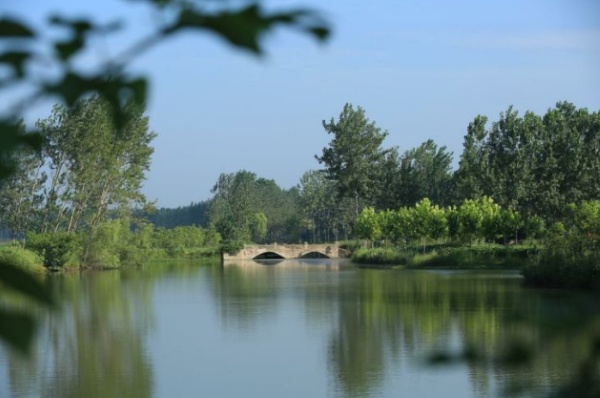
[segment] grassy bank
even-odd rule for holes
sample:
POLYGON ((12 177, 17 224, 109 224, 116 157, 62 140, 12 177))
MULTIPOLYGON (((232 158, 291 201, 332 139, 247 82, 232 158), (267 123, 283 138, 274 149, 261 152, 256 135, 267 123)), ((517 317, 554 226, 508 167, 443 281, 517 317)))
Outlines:
POLYGON ((389 266, 405 265, 409 263, 410 256, 392 248, 381 248, 367 249, 361 248, 354 251, 352 257, 352 261, 355 263, 365 265, 391 265, 389 266))
POLYGON ((31 251, 15 245, 2 245, 0 248, 0 263, 7 263, 28 271, 37 273, 46 271, 41 258, 35 253, 31 251))
POLYGON ((413 268, 451 268, 455 269, 476 268, 521 268, 531 263, 537 256, 537 249, 531 246, 524 246, 482 245, 469 247, 461 246, 438 245, 429 247, 424 252, 422 247, 385 248, 365 249, 359 249, 353 253, 352 261, 358 264, 367 265, 386 265, 390 266, 401 265, 413 268))
POLYGON ((171 250, 161 249, 149 249, 147 258, 152 261, 159 260, 175 260, 196 259, 220 256, 221 249, 220 246, 213 246, 209 247, 189 248, 180 248, 171 250))

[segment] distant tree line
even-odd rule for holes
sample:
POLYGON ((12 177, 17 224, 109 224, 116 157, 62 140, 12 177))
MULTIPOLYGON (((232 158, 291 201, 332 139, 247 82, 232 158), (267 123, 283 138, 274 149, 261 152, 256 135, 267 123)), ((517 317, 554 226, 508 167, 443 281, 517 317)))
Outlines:
POLYGON ((162 207, 151 211, 145 214, 145 217, 157 227, 172 228, 179 226, 186 226, 197 225, 206 227, 209 224, 208 219, 208 210, 210 205, 210 201, 203 201, 196 203, 192 202, 190 205, 184 206, 180 206, 176 208, 166 208, 162 207))
POLYGON ((213 188, 214 197, 205 202, 177 209, 162 209, 163 220, 160 225, 176 225, 172 221, 181 214, 190 214, 190 219, 177 225, 199 224, 206 227, 212 223, 225 239, 239 239, 249 241, 331 241, 353 237, 355 221, 363 209, 370 207, 375 211, 394 210, 413 206, 426 197, 432 205, 444 207, 463 205, 465 201, 492 198, 494 203, 526 220, 534 220, 548 227, 571 216, 569 204, 600 199, 600 113, 577 107, 567 102, 559 102, 542 116, 527 111, 522 117, 511 107, 501 113, 497 121, 489 122, 487 116, 477 115, 468 126, 457 170, 453 170, 453 153, 429 139, 417 147, 402 152, 396 147, 384 147, 388 133, 367 118, 364 108, 346 104, 338 118, 323 122, 324 129, 331 137, 331 141, 316 158, 323 166, 323 170, 308 170, 301 178, 298 186, 288 190, 278 187, 274 181, 262 179, 247 171, 221 175, 213 188))

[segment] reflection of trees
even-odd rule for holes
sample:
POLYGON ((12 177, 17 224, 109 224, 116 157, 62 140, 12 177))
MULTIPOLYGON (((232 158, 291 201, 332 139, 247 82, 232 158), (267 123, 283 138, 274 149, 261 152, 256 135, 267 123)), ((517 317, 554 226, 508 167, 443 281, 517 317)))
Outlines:
POLYGON ((599 314, 597 304, 582 305, 581 298, 572 295, 553 301, 539 293, 522 289, 516 280, 510 279, 463 277, 444 278, 441 274, 427 273, 361 271, 355 278, 339 287, 338 296, 339 308, 337 329, 331 334, 329 358, 332 375, 346 396, 363 396, 379 386, 387 363, 399 364, 400 358, 415 358, 420 361, 429 353, 442 350, 459 352, 468 347, 475 350, 482 359, 468 361, 469 373, 475 390, 481 395, 492 393, 497 389, 522 385, 546 388, 551 384, 563 384, 577 369, 572 365, 579 363, 590 351, 590 345, 598 328, 597 318, 589 318, 578 311, 578 319, 573 319, 573 308, 588 308, 588 314, 599 314), (597 320, 583 323, 581 318, 597 320))
POLYGON ((284 295, 299 295, 309 301, 312 305, 307 305, 307 311, 311 312, 307 317, 308 321, 321 317, 326 322, 330 322, 332 299, 324 299, 324 295, 331 295, 333 286, 337 286, 337 281, 324 285, 324 271, 337 271, 327 274, 336 275, 342 261, 332 260, 295 260, 297 261, 271 262, 263 263, 246 261, 241 264, 229 263, 223 267, 214 267, 209 270, 213 274, 210 280, 209 288, 216 298, 216 303, 222 321, 225 327, 232 326, 245 330, 252 329, 263 323, 266 317, 274 316, 277 308, 284 295))
POLYGON ((151 366, 145 353, 144 336, 152 321, 150 310, 150 286, 141 278, 128 279, 120 271, 59 276, 51 281, 62 301, 61 311, 41 321, 40 339, 33 349, 33 355, 27 360, 12 355, 9 359, 11 388, 14 395, 32 395, 48 397, 117 397, 121 396, 148 397, 152 396, 152 377, 151 366))
POLYGON ((216 297, 215 301, 224 327, 234 327, 244 330, 253 329, 263 321, 265 316, 274 315, 280 288, 275 273, 283 269, 275 265, 264 265, 249 262, 240 266, 233 264, 222 267, 212 267, 209 272, 213 273, 210 279, 209 289, 216 297))

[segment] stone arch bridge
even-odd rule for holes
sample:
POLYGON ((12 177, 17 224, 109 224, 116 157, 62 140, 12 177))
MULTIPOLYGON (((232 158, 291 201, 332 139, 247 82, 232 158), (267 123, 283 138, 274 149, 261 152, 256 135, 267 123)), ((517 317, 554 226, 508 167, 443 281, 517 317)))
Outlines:
POLYGON ((235 254, 222 253, 222 261, 237 260, 266 259, 285 259, 308 258, 333 258, 348 257, 348 252, 338 247, 337 243, 333 244, 275 244, 266 245, 245 245, 244 248, 235 254))

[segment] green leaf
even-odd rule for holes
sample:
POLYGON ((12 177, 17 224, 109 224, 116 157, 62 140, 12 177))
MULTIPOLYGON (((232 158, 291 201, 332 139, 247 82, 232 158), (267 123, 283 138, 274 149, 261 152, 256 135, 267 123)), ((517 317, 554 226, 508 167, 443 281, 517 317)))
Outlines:
POLYGON ((22 135, 21 138, 22 142, 27 145, 31 148, 36 151, 40 151, 41 149, 43 139, 42 138, 41 134, 36 132, 29 132, 29 133, 22 135))
POLYGON ((251 5, 238 11, 226 11, 213 15, 203 13, 195 10, 187 9, 180 14, 180 18, 177 24, 177 28, 195 28, 208 30, 216 34, 235 46, 249 50, 257 54, 261 53, 258 37, 262 31, 266 28, 267 20, 261 16, 257 5, 251 5))
POLYGON ((305 30, 310 33, 318 39, 318 40, 323 41, 327 40, 329 37, 331 32, 329 28, 324 27, 320 27, 316 26, 318 27, 310 27, 305 30))
POLYGON ((29 315, 0 308, 0 339, 9 343, 9 345, 25 354, 29 352, 31 342, 33 338, 36 326, 34 319, 29 315))
POLYGON ((53 296, 50 291, 31 274, 7 262, 0 262, 0 280, 3 284, 12 288, 20 293, 48 306, 54 306, 54 301, 53 296))
POLYGON ((29 147, 37 151, 41 148, 41 136, 38 134, 25 134, 21 124, 9 120, 0 120, 0 180, 9 176, 15 171, 15 162, 14 155, 22 146, 29 147))
POLYGON ((310 34, 323 41, 329 34, 329 29, 324 21, 319 18, 317 14, 309 10, 296 10, 285 12, 268 14, 264 12, 258 4, 252 4, 248 6, 235 11, 223 11, 218 13, 210 14, 191 9, 186 9, 181 12, 178 20, 171 31, 187 28, 204 29, 216 34, 234 46, 248 50, 256 54, 262 54, 261 41, 261 36, 270 31, 278 25, 290 25, 310 34))
POLYGON ((35 36, 35 32, 23 24, 12 19, 4 18, 0 20, 0 38, 31 38, 35 36))
POLYGON ((49 20, 50 23, 56 25, 66 27, 72 29, 76 36, 81 36, 87 32, 94 29, 96 27, 92 23, 85 19, 70 19, 64 18, 60 16, 52 16, 49 20))
POLYGON ((139 78, 129 82, 128 85, 129 88, 132 92, 132 96, 135 103, 140 106, 145 106, 147 97, 148 85, 147 80, 143 78, 139 78))
POLYGON ((1 54, 0 55, 0 64, 5 64, 10 66, 14 71, 16 76, 20 78, 25 76, 25 72, 24 68, 27 60, 31 57, 30 53, 22 51, 11 51, 1 54))
POLYGON ((85 43, 82 37, 78 36, 70 40, 66 41, 58 42, 54 45, 59 57, 63 61, 67 61, 84 47, 85 43))

